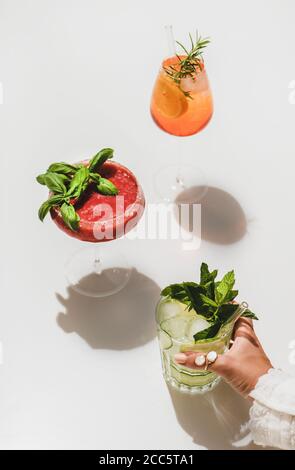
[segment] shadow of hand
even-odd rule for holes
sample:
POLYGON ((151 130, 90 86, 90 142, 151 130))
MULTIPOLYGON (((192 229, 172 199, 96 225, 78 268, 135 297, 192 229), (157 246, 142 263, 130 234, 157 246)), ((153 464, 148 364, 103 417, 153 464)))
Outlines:
MULTIPOLYGON (((152 280, 133 268, 129 282, 123 290, 109 297, 99 298, 85 297, 68 287, 68 297, 66 298, 57 293, 57 298, 65 309, 65 313, 59 313, 57 317, 57 324, 67 333, 75 332, 89 344, 93 349, 108 349, 121 350, 134 348, 146 343, 156 336, 154 314, 155 306, 160 294, 160 287, 152 280)), ((92 274, 80 280, 81 287, 94 284, 92 277, 97 275, 92 274)))

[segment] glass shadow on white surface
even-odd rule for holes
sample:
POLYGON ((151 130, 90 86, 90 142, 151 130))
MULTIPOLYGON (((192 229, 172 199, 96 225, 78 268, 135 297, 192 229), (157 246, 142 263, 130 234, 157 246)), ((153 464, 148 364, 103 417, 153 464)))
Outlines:
POLYGON ((184 190, 175 198, 175 215, 176 219, 183 229, 191 233, 195 225, 193 222, 193 204, 201 204, 202 239, 214 243, 222 245, 232 244, 242 239, 247 231, 247 222, 245 212, 235 197, 220 188, 209 186, 204 187, 200 186, 193 186, 184 190), (190 204, 189 218, 181 221, 179 204, 190 204))
POLYGON ((112 249, 97 248, 96 246, 91 246, 79 250, 71 256, 66 265, 66 277, 72 289, 76 290, 79 294, 94 297, 106 297, 115 294, 125 287, 129 280, 131 272, 128 262, 124 255, 112 249), (84 282, 86 277, 89 282, 84 282))
MULTIPOLYGON (((57 314, 57 324, 65 333, 76 333, 94 349, 105 349, 122 350, 136 348, 152 340, 156 335, 156 330, 154 318, 154 307, 160 295, 160 288, 152 279, 132 268, 128 284, 119 292, 109 297, 99 298, 87 297, 68 287, 68 296, 64 297, 56 292, 56 297, 65 310, 57 314)), ((81 279, 79 284, 81 289, 93 289, 98 281, 98 276, 94 273, 81 279)), ((99 276, 99 283, 105 282, 104 288, 108 289, 111 278, 106 271, 99 276)))
POLYGON ((178 391, 170 386, 168 388, 175 411, 178 422, 187 433, 191 435, 194 443, 199 446, 203 446, 209 450, 263 450, 271 448, 257 446, 251 440, 247 426, 249 415, 250 402, 240 396, 227 384, 222 380, 219 385, 213 390, 204 395, 191 395, 182 393, 178 391))

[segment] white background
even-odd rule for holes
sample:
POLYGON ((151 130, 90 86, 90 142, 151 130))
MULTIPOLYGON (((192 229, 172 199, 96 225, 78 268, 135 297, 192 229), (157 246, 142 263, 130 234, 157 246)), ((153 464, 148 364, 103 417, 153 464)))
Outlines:
POLYGON ((3 363, 0 367, 0 448, 188 449, 207 448, 231 448, 232 434, 247 417, 246 404, 225 385, 218 388, 212 397, 222 414, 218 416, 205 398, 190 398, 169 392, 162 378, 154 324, 154 307, 161 287, 171 282, 195 279, 202 259, 222 271, 235 268, 241 297, 260 315, 257 331, 274 364, 294 371, 288 360, 290 352, 288 345, 295 337, 294 304, 294 132, 295 106, 289 103, 289 83, 295 79, 294 46, 295 3, 291 0, 204 1, 54 0, 0 0, 0 80, 3 85, 4 102, 0 107, 1 195, 1 295, 0 338, 3 344, 3 363), (149 115, 149 101, 155 75, 166 51, 163 25, 174 24, 176 37, 183 41, 197 26, 202 34, 211 36, 212 42, 205 56, 215 102, 215 115, 205 131, 185 141, 185 160, 193 161, 206 172, 209 185, 228 192, 240 205, 247 222, 246 232, 241 240, 225 245, 204 241, 199 251, 184 252, 179 241, 114 241, 126 254, 136 270, 128 287, 114 298, 95 301, 68 291, 63 269, 66 259, 81 245, 57 230, 49 219, 42 225, 37 219, 37 209, 45 197, 44 189, 33 178, 55 160, 77 161, 81 156, 87 158, 104 146, 114 147, 118 161, 130 167, 141 181, 148 201, 156 201, 152 181, 156 169, 174 159, 172 140, 155 126, 149 115))

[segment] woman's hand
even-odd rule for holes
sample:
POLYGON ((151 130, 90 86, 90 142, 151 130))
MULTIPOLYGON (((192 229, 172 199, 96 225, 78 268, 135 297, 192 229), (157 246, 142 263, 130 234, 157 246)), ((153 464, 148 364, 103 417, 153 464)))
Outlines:
MULTIPOLYGON (((266 355, 254 331, 252 320, 245 318, 240 318, 236 323, 233 335, 233 343, 230 349, 224 354, 219 355, 214 363, 210 364, 208 368, 224 378, 235 390, 245 397, 254 389, 259 378, 266 373, 273 366, 266 355)), ((204 366, 201 367, 196 365, 196 358, 201 356, 204 353, 192 352, 180 353, 175 355, 175 362, 184 365, 193 369, 204 369, 204 366)))

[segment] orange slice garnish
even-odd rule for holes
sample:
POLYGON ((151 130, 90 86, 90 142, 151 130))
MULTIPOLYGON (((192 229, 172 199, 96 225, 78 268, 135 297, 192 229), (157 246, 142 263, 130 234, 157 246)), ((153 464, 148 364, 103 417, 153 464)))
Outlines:
POLYGON ((177 118, 184 114, 187 111, 188 107, 187 99, 183 93, 173 81, 167 76, 164 75, 159 77, 155 86, 153 98, 155 106, 158 108, 159 112, 167 117, 172 118, 177 118))

